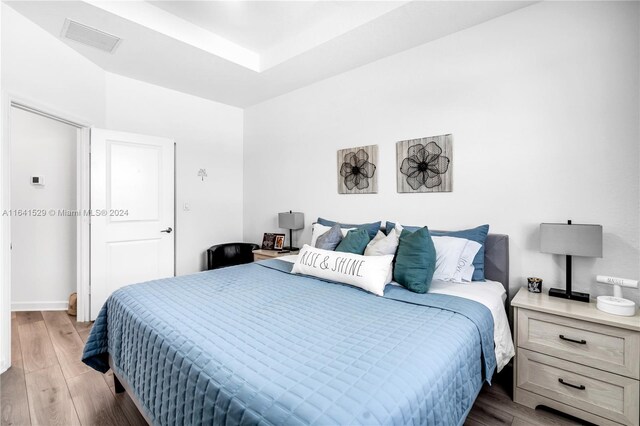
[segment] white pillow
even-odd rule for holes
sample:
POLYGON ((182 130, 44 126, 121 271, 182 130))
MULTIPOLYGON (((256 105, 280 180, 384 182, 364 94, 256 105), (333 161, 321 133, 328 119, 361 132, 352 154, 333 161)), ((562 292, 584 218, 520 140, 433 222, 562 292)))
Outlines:
POLYGON ((304 244, 292 269, 292 273, 309 275, 355 286, 379 296, 383 296, 385 286, 389 281, 391 266, 394 255, 374 256, 365 256, 356 254, 324 250, 304 244))
POLYGON ((367 247, 368 247, 377 242, 385 238, 386 235, 381 231, 378 231, 376 235, 374 237, 368 244, 367 247))
MULTIPOLYGON (((403 229, 396 221, 396 225, 392 231, 387 235, 380 231, 379 230, 375 238, 369 243, 365 249, 364 255, 366 256, 395 255, 399 244, 399 239, 403 229)), ((393 264, 389 271, 389 276, 386 278, 389 283, 393 278, 393 264)))
POLYGON ((380 231, 377 234, 369 243, 365 249, 364 254, 366 256, 395 255, 399 243, 399 239, 403 229, 400 225, 396 225, 392 231, 387 235, 380 231))
POLYGON ((453 281, 462 283, 467 282, 471 282, 475 268, 473 264, 468 264, 461 272, 459 276, 456 272, 456 274, 454 274, 454 279, 453 281))
MULTIPOLYGON (((315 222, 312 226, 312 236, 310 244, 314 248, 318 237, 322 235, 332 228, 329 226, 325 226, 315 222)), ((357 229, 355 228, 341 228, 342 237, 346 236, 347 232, 352 229, 357 229)))
POLYGON ((458 265, 455 272, 453 281, 458 282, 470 282, 472 278, 475 269, 473 263, 475 257, 482 246, 480 243, 468 239, 466 245, 458 261, 458 265))
POLYGON ((433 278, 434 280, 453 281, 458 266, 459 260, 464 250, 468 240, 462 238, 443 236, 435 236, 431 238, 433 240, 436 252, 436 269, 433 278))

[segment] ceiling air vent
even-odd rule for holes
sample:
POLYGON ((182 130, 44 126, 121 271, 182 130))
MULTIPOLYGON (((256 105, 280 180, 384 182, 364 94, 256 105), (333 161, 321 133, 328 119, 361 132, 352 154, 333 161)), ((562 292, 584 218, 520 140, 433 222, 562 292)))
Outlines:
POLYGON ((121 42, 120 38, 99 30, 85 25, 69 19, 66 19, 62 31, 62 37, 99 49, 106 52, 113 53, 121 42))

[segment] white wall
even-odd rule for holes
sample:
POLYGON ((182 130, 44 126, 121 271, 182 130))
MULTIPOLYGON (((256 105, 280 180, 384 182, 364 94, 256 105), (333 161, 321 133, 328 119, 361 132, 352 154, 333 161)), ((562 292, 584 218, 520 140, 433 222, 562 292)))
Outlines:
MULTIPOLYGON (((489 223, 492 232, 510 234, 512 296, 530 274, 543 277, 545 286, 564 285, 564 257, 538 253, 537 230, 541 222, 599 223, 604 226, 604 259, 574 258, 574 289, 599 294, 612 291, 594 284, 595 273, 639 279, 639 3, 547 2, 538 4, 246 109, 244 127, 244 239, 259 241, 263 232, 278 231, 276 213, 290 209, 305 212, 307 225, 302 239, 310 239, 310 223, 319 216, 345 221, 396 220, 409 225, 427 225, 435 229, 459 229, 489 223), (453 193, 423 194, 396 194, 395 141, 447 133, 454 134, 453 193), (370 144, 379 144, 378 195, 337 195, 336 149, 370 144)), ((638 290, 624 290, 627 297, 640 301, 638 290)))
MULTIPOLYGON (((10 272, 6 266, 9 262, 10 237, 10 222, 4 218, 0 218, 0 261, 2 265, 0 272, 0 374, 10 367, 11 349, 9 348, 11 344, 10 332, 11 328, 10 305, 10 290, 9 285, 5 285, 10 281, 10 272)), ((10 180, 10 174, 5 170, 8 158, 4 144, 0 144, 0 166, 3 170, 0 173, 0 208, 4 208, 7 203, 6 199, 8 196, 7 192, 1 190, 6 182, 10 180)), ((5 134, 5 126, 8 125, 4 121, 6 106, 0 103, 0 136, 5 134)), ((0 26, 2 22, 3 9, 0 4, 0 26)), ((2 59, 0 54, 0 76, 2 73, 2 59)), ((0 47, 2 44, 2 32, 0 27, 0 47)), ((1 77, 0 79, 0 93, 2 89, 1 77)))
MULTIPOLYGON (((3 2, 0 6, 0 47, 2 66, 0 73, 0 89, 3 95, 9 94, 29 103, 33 106, 54 110, 68 118, 99 126, 104 125, 105 111, 104 90, 104 71, 15 11, 3 2)), ((10 270, 3 266, 9 263, 9 219, 3 216, 2 225, 3 236, 2 241, 3 271, 1 283, 3 295, 0 307, 2 311, 2 338, 0 343, 2 360, 1 370, 10 364, 10 291, 10 270)), ((8 156, 3 147, 1 162, 3 171, 2 177, 3 183, 9 181, 8 166, 8 156)), ((2 105, 1 128, 3 141, 7 136, 5 130, 8 124, 6 105, 2 105)), ((8 193, 2 193, 0 209, 5 210, 10 205, 8 193)))
MULTIPOLYGON (((176 187, 179 207, 186 201, 191 203, 191 212, 177 211, 177 273, 181 274, 199 271, 205 267, 204 250, 214 243, 242 240, 242 110, 109 74, 4 4, 0 5, 1 53, 0 88, 3 94, 9 94, 33 106, 55 111, 66 118, 100 127, 173 137, 178 144, 177 151, 176 187), (196 175, 199 168, 207 168, 209 176, 203 183, 196 175)), ((8 276, 2 275, 1 319, 2 348, 9 348, 9 317, 8 276)), ((3 217, 3 249, 8 248, 8 221, 3 217)), ((9 351, 2 350, 0 362, 0 371, 8 366, 9 351)), ((9 205, 6 194, 2 194, 2 210, 9 205)), ((2 179, 6 182, 10 177, 3 172, 2 179)), ((1 126, 6 127, 4 111, 1 126)), ((8 250, 3 250, 3 256, 8 256, 8 250)), ((1 161, 7 158, 3 151, 1 161)), ((8 170, 3 162, 2 170, 8 170)))
POLYGON ((2 88, 3 92, 14 95, 32 105, 51 108, 67 118, 76 119, 95 126, 175 138, 177 145, 176 153, 177 229, 177 273, 182 274, 201 270, 206 267, 204 252, 211 244, 242 240, 242 110, 222 104, 107 73, 6 5, 2 4, 2 88), (196 176, 199 168, 206 168, 209 176, 204 182, 196 176), (183 202, 190 202, 191 212, 182 211, 183 202))
POLYGON ((2 91, 29 101, 34 101, 40 106, 47 106, 63 114, 65 118, 83 121, 98 127, 104 126, 105 108, 105 94, 104 71, 99 67, 18 13, 3 2, 1 27, 2 35, 1 53, 3 58, 2 77, 2 91))
POLYGON ((225 242, 242 241, 242 161, 243 149, 242 143, 243 113, 241 109, 214 102, 113 74, 106 73, 107 128, 173 138, 176 143, 176 274, 191 273, 206 269, 205 250, 212 245, 225 242), (197 176, 198 169, 206 169, 208 176, 203 180, 197 176), (190 211, 184 211, 184 203, 190 203, 190 211))
POLYGON ((76 291, 76 217, 46 214, 41 217, 37 212, 43 211, 47 212, 51 209, 72 211, 76 209, 76 178, 77 130, 71 126, 14 108, 11 112, 11 202, 12 210, 35 210, 36 215, 19 215, 12 218, 11 228, 12 236, 12 310, 66 309, 69 295, 76 291), (44 186, 35 186, 30 183, 30 177, 35 175, 44 176, 44 186))

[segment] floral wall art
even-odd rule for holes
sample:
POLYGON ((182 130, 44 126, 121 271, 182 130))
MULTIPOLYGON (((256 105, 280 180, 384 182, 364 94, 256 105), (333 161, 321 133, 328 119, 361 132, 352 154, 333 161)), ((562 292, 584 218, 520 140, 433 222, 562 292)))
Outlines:
POLYGON ((360 194, 377 193, 377 175, 376 170, 378 162, 378 145, 367 146, 338 150, 337 154, 338 170, 338 193, 343 194, 360 194))
POLYGON ((396 147, 397 175, 397 191, 401 193, 452 192, 452 134, 443 135, 397 142, 396 147))

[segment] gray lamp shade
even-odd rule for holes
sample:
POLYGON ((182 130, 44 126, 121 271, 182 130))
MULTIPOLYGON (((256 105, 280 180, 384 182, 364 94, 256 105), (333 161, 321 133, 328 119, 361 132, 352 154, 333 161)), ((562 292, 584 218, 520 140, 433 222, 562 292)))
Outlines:
POLYGON ((297 230, 304 228, 304 214, 301 212, 286 212, 278 214, 278 219, 279 227, 283 229, 297 230))
POLYGON ((546 253, 588 257, 602 257, 602 245, 603 233, 601 225, 570 224, 556 223, 542 223, 540 226, 540 252, 546 253))

